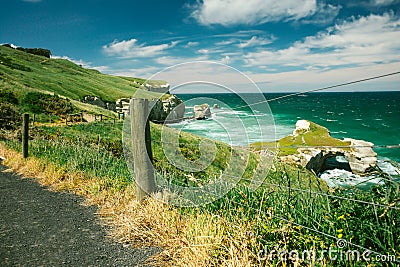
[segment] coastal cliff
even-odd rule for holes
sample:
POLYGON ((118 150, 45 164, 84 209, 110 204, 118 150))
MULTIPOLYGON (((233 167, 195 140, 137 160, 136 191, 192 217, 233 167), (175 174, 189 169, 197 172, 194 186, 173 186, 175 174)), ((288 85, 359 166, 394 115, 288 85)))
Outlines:
POLYGON ((262 150, 265 148, 271 149, 271 147, 276 148, 279 157, 282 162, 291 163, 303 166, 317 174, 319 174, 327 170, 334 169, 342 169, 362 176, 368 174, 377 168, 377 155, 372 148, 374 144, 370 142, 348 138, 341 140, 331 137, 328 129, 312 122, 304 120, 299 120, 296 124, 296 128, 292 134, 275 142, 262 142, 252 144, 252 148, 256 150, 262 150))

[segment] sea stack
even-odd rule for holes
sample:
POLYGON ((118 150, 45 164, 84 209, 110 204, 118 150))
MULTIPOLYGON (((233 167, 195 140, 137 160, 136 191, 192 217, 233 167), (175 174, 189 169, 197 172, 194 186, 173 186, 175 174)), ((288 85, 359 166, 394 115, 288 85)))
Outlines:
POLYGON ((211 117, 211 114, 210 107, 207 103, 200 105, 196 105, 194 106, 194 110, 195 116, 194 114, 195 119, 200 120, 202 120, 211 117))

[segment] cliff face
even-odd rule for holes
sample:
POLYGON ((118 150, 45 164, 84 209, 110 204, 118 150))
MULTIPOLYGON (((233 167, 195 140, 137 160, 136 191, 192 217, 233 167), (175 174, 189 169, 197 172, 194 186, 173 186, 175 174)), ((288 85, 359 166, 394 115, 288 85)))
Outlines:
POLYGON ((185 111, 185 105, 181 99, 174 95, 170 95, 169 97, 163 100, 156 100, 156 101, 152 103, 154 105, 151 111, 150 116, 150 120, 157 121, 175 121, 183 119, 185 111))

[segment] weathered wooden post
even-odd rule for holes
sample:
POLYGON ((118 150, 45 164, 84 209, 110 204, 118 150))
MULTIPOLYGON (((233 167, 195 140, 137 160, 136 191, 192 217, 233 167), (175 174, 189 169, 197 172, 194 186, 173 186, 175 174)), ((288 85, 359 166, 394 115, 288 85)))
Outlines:
POLYGON ((30 114, 27 113, 23 114, 23 120, 22 139, 22 150, 23 158, 27 158, 28 156, 28 151, 29 133, 29 115, 30 114))
POLYGON ((137 201, 141 201, 151 194, 155 192, 155 188, 154 171, 152 163, 152 155, 150 131, 150 126, 148 120, 149 108, 148 99, 132 99, 130 102, 130 112, 133 156, 134 160, 134 170, 136 185, 136 197, 137 201))
POLYGON ((103 115, 102 114, 98 115, 100 116, 100 122, 104 121, 103 120, 103 115))

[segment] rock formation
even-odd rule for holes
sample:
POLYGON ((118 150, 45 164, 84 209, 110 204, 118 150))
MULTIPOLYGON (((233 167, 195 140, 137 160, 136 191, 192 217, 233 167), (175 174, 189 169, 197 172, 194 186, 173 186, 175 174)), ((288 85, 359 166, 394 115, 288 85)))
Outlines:
POLYGON ((171 95, 167 98, 162 100, 158 100, 150 104, 153 107, 150 114, 150 118, 151 120, 160 121, 168 120, 169 121, 178 121, 182 119, 183 119, 185 111, 185 106, 182 100, 178 98, 178 97, 174 95, 171 95))
MULTIPOLYGON (((162 100, 158 99, 150 103, 151 110, 149 118, 153 121, 163 121, 167 119, 167 117, 169 121, 175 121, 183 119, 185 111, 185 106, 182 100, 177 97, 178 96, 173 95, 169 95, 169 97, 167 97, 162 100)), ((116 111, 120 113, 124 113, 126 117, 129 113, 129 106, 130 98, 121 98, 116 101, 116 111)))
POLYGON ((143 84, 142 90, 143 89, 154 92, 156 92, 164 94, 169 94, 170 85, 168 83, 159 81, 152 81, 154 82, 149 81, 148 83, 143 84))
POLYGON ((93 105, 109 110, 116 112, 116 105, 114 104, 116 103, 103 101, 100 97, 96 96, 85 96, 82 100, 83 103, 87 103, 93 105))
POLYGON ((195 119, 200 120, 202 120, 211 117, 211 113, 210 108, 208 104, 203 104, 201 105, 196 105, 194 106, 194 110, 195 116, 194 114, 195 119))
POLYGON ((347 138, 341 140, 330 137, 328 129, 305 120, 299 120, 296 124, 296 128, 291 136, 293 139, 302 140, 302 145, 292 143, 292 147, 300 146, 295 153, 291 153, 280 157, 282 161, 299 164, 318 174, 330 169, 343 169, 361 175, 365 175, 376 166, 377 160, 377 155, 372 148, 374 144, 366 141, 347 138), (335 145, 328 145, 332 140, 335 141, 335 145), (327 136, 320 133, 326 131, 327 136), (313 140, 314 143, 307 142, 307 140, 313 140))
POLYGON ((94 96, 85 96, 82 100, 82 102, 87 103, 89 104, 98 106, 102 108, 106 108, 106 104, 105 103, 100 97, 94 96))

